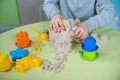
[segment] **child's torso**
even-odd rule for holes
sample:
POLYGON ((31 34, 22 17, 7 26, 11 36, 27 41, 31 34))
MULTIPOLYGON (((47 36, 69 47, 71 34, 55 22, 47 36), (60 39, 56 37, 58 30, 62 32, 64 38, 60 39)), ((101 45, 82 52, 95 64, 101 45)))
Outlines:
POLYGON ((67 18, 80 18, 81 20, 85 20, 89 18, 90 17, 94 16, 96 14, 95 10, 96 12, 95 7, 96 9, 95 1, 97 0, 59 0, 60 5, 60 9, 63 16, 67 18))

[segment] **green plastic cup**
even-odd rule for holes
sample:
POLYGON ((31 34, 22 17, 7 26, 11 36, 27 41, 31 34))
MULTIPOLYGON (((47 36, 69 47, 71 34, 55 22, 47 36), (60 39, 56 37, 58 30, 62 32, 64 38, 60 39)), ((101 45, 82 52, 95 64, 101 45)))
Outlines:
POLYGON ((94 51, 95 52, 88 52, 83 50, 81 54, 81 57, 86 60, 95 60, 98 56, 98 52, 94 51))

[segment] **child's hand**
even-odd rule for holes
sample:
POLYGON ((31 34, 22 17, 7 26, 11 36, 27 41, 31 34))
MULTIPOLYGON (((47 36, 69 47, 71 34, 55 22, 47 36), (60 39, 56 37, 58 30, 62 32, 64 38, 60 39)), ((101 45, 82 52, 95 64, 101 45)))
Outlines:
POLYGON ((82 24, 77 24, 78 29, 75 31, 75 37, 81 40, 85 39, 88 34, 88 29, 86 24, 84 23, 80 23, 82 24))
POLYGON ((58 14, 54 15, 56 16, 53 16, 52 20, 51 18, 50 28, 56 32, 60 32, 61 30, 65 30, 65 25, 64 27, 63 21, 64 17, 62 15, 58 14))

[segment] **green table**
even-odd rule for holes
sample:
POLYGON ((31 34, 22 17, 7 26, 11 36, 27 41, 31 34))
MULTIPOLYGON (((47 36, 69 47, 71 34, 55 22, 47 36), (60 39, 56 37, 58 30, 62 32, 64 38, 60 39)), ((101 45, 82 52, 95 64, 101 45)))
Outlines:
MULTIPOLYGON (((52 71, 50 72, 42 70, 38 67, 39 68, 33 68, 23 73, 17 73, 14 66, 10 71, 6 72, 0 72, 0 80, 120 80, 120 42, 120 32, 118 32, 109 28, 102 28, 97 31, 99 35, 100 34, 104 34, 109 36, 109 40, 105 42, 104 42, 98 38, 95 39, 97 39, 97 43, 99 47, 98 53, 99 51, 99 57, 94 61, 87 61, 83 60, 80 56, 80 53, 74 53, 68 54, 67 59, 67 60, 65 63, 64 69, 59 73, 55 75, 52 71)), ((32 41, 32 45, 27 49, 32 50, 38 38, 38 35, 34 32, 32 30, 34 27, 41 31, 44 29, 48 29, 49 25, 49 22, 40 22, 42 23, 37 23, 23 26, 6 32, 2 34, 0 34, 0 51, 9 53, 9 51, 16 49, 15 43, 16 41, 16 36, 15 38, 16 33, 20 31, 24 31, 28 32, 29 36, 32 41)), ((37 56, 43 59, 47 59, 52 61, 53 63, 54 61, 55 54, 52 51, 52 49, 48 41, 44 41, 45 46, 44 46, 40 52, 39 51, 35 53, 37 56)), ((79 50, 81 46, 77 45, 76 45, 75 50, 79 50)))

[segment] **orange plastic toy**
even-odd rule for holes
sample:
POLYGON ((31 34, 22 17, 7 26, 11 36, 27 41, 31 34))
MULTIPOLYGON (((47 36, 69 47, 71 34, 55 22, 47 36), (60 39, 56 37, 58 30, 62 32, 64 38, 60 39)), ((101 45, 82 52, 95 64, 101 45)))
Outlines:
POLYGON ((7 53, 0 52, 0 72, 2 72, 10 70, 12 67, 13 63, 11 62, 10 61, 9 57, 7 53))
POLYGON ((16 41, 16 46, 20 46, 21 48, 25 48, 29 46, 30 46, 31 42, 31 40, 30 40, 27 32, 24 32, 22 31, 16 34, 17 43, 16 41))
POLYGON ((28 55, 28 56, 21 59, 17 59, 16 62, 16 71, 19 72, 23 73, 24 72, 29 69, 34 67, 38 67, 42 64, 42 60, 39 58, 31 54, 28 55))

